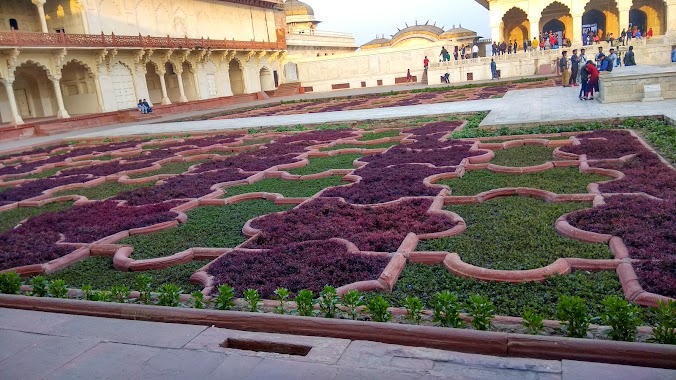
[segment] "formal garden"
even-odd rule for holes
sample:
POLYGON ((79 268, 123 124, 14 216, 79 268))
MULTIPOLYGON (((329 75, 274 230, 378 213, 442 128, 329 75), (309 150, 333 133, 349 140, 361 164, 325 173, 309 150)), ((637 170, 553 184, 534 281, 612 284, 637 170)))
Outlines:
POLYGON ((676 344, 676 174, 672 165, 676 157, 676 132, 659 119, 627 120, 618 125, 592 124, 515 129, 486 130, 477 128, 485 114, 479 113, 345 124, 288 127, 195 136, 157 136, 143 140, 71 141, 0 157, 0 291, 8 294, 218 310, 233 310, 577 337, 676 344))

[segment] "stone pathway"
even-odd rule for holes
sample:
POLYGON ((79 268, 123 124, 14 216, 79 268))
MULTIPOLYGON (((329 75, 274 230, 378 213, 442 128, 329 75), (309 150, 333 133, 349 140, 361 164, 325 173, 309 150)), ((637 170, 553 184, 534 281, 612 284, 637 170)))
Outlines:
POLYGON ((245 332, 200 326, 121 320, 0 308, 0 379, 276 379, 351 379, 386 379, 390 380, 405 379, 497 379, 504 380, 541 379, 545 380, 612 379, 676 379, 676 371, 563 360, 559 361, 495 357, 430 349, 342 339, 245 332), (304 345, 312 348, 305 356, 270 353, 222 347, 225 341, 230 346, 241 348, 252 341, 304 345))

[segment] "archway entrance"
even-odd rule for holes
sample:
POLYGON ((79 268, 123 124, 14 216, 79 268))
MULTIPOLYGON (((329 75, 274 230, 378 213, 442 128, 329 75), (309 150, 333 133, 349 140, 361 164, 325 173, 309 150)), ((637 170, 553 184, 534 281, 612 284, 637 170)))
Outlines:
POLYGON ((70 61, 62 69, 62 77, 60 81, 61 90, 63 95, 64 105, 69 115, 76 115, 89 114, 99 112, 100 107, 96 91, 96 85, 95 80, 91 72, 82 64, 75 61, 70 61))
POLYGON ((589 32, 589 31, 596 32, 601 31, 601 38, 606 39, 611 32, 614 38, 618 38, 621 28, 619 24, 619 11, 616 0, 592 0, 585 6, 585 12, 582 18, 583 30, 589 32))
POLYGON ((168 97, 172 103, 177 103, 181 101, 180 97, 180 93, 178 83, 178 78, 175 71, 174 66, 171 62, 165 62, 165 72, 164 77, 167 89, 167 93, 168 97))
POLYGON ((243 94, 245 90, 244 87, 243 73, 241 68, 240 63, 237 59, 232 59, 229 64, 229 75, 231 88, 233 95, 239 95, 243 94))
POLYGON ((185 94, 186 98, 190 101, 198 99, 197 93, 197 89, 195 79, 195 74, 193 69, 191 65, 187 62, 182 62, 182 80, 185 94))
POLYGON ((274 91, 275 87, 274 78, 270 70, 265 67, 261 69, 259 73, 261 90, 264 91, 274 91))
POLYGON ((504 32, 503 39, 506 42, 515 40, 519 46, 523 47, 522 45, 525 40, 530 40, 529 33, 530 24, 526 12, 519 8, 514 7, 509 10, 503 17, 504 32))
POLYGON ((646 29, 647 21, 647 17, 646 13, 638 9, 634 9, 630 10, 630 18, 629 20, 631 25, 641 29, 642 30, 646 29))
POLYGON ((146 65, 146 80, 150 101, 154 104, 160 104, 163 98, 162 91, 159 74, 156 65, 152 62, 148 62, 146 65))
MULTIPOLYGON (((111 66, 110 71, 115 99, 117 105, 116 109, 119 110, 132 108, 136 108, 138 99, 136 97, 131 70, 121 63, 117 62, 111 66)), ((151 103, 154 100, 150 99, 151 103)))
POLYGON ((24 119, 35 118, 52 117, 56 116, 58 109, 53 84, 49 78, 47 72, 43 67, 31 62, 27 62, 17 67, 14 73, 15 79, 13 85, 13 89, 19 114, 24 119))
POLYGON ((540 20, 540 31, 548 33, 551 31, 552 33, 561 32, 563 38, 568 38, 570 33, 568 32, 572 31, 572 17, 570 13, 570 9, 566 6, 559 2, 553 2, 543 10, 541 19, 540 20))
POLYGON ((632 21, 632 12, 636 17, 635 21, 642 21, 641 13, 631 11, 637 10, 645 14, 645 22, 641 23, 633 23, 633 26, 639 27, 644 34, 651 27, 654 35, 660 35, 666 33, 666 6, 664 0, 633 0, 633 4, 630 13, 630 22, 632 21))

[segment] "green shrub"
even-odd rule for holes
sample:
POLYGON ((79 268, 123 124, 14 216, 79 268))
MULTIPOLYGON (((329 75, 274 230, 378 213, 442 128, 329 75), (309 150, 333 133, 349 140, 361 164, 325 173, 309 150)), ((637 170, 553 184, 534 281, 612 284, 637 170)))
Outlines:
POLYGON ((92 289, 91 285, 86 285, 81 287, 82 294, 82 298, 85 300, 90 301, 95 301, 94 293, 92 289))
POLYGON ((180 303, 180 297, 183 291, 180 287, 174 284, 164 284, 159 290, 158 301, 158 305, 163 306, 178 307, 180 303))
POLYGON ((314 306, 314 294, 311 290, 303 289, 297 295, 294 300, 296 301, 298 315, 303 316, 313 316, 314 306))
POLYGON ((609 296, 601 302, 604 308, 601 317, 602 323, 612 328, 608 334, 612 340, 621 341, 634 341, 636 337, 638 328, 641 324, 641 310, 637 305, 631 304, 624 299, 616 296, 609 296))
POLYGON ((3 273, 0 273, 0 293, 7 294, 17 294, 20 292, 21 282, 21 277, 17 273, 13 272, 7 272, 3 273))
POLYGON ((388 309, 390 304, 381 296, 376 296, 370 300, 367 304, 367 310, 370 315, 372 321, 379 322, 386 322, 390 321, 392 317, 392 313, 388 309))
POLYGON ((676 344, 676 301, 672 300, 668 300, 667 302, 658 301, 658 307, 653 309, 656 322, 653 328, 653 335, 649 340, 650 342, 664 344, 676 344))
POLYGON ((544 329, 544 316, 535 312, 531 309, 528 309, 524 312, 522 324, 528 330, 530 334, 537 335, 544 329))
POLYGON ((152 276, 148 274, 142 273, 136 276, 136 287, 140 294, 139 295, 138 301, 146 305, 151 303, 152 276))
POLYGON ((495 310, 494 304, 486 297, 474 294, 475 295, 470 296, 467 302, 467 306, 468 314, 473 318, 471 323, 474 328, 478 330, 489 330, 491 327, 491 321, 494 316, 495 310))
POLYGON ((407 296, 404 301, 404 306, 407 311, 407 319, 411 322, 417 324, 421 323, 422 317, 423 304, 419 297, 415 296, 407 296))
POLYGON ((434 314, 434 321, 439 322, 442 327, 449 327, 460 328, 464 326, 464 322, 460 316, 460 307, 456 295, 447 290, 435 294, 432 299, 433 310, 434 314))
POLYGON ((60 279, 52 281, 48 284, 48 293, 51 297, 58 298, 66 298, 68 293, 68 289, 64 281, 60 279))
POLYGON ((234 306, 234 302, 235 294, 234 288, 226 284, 224 284, 218 287, 218 294, 215 299, 215 308, 219 310, 228 310, 234 306))
POLYGON ((130 293, 130 288, 126 286, 122 285, 116 285, 111 288, 111 294, 114 300, 119 303, 125 303, 129 297, 130 293))
POLYGON ((320 304, 320 312, 323 313, 325 318, 334 318, 337 310, 337 306, 339 299, 335 288, 331 286, 327 285, 323 289, 320 293, 319 306, 320 304))
POLYGON ((275 312, 279 314, 284 314, 285 312, 285 304, 288 299, 290 295, 289 289, 285 288, 280 288, 282 287, 275 289, 274 293, 276 297, 276 299, 280 302, 279 306, 275 307, 275 312))
POLYGON ((47 286, 48 282, 44 276, 39 275, 32 278, 31 281, 32 290, 31 295, 39 297, 44 297, 48 295, 47 286))
POLYGON ((561 296, 557 305, 557 316, 563 325, 563 329, 569 337, 583 338, 586 336, 589 325, 591 322, 591 317, 588 315, 585 303, 583 299, 577 296, 570 296, 565 295, 561 296))
POLYGON ((193 306, 193 308, 198 309, 204 309, 206 305, 204 301, 204 295, 201 291, 196 291, 191 293, 191 302, 193 306))
POLYGON ((352 289, 345 293, 341 298, 341 304, 347 308, 349 314, 353 320, 356 320, 358 307, 364 305, 364 297, 357 289, 352 289))
POLYGON ((243 292, 243 294, 245 299, 249 306, 249 311, 252 312, 257 312, 259 311, 258 304, 259 300, 260 302, 260 297, 258 291, 255 289, 248 289, 243 292))

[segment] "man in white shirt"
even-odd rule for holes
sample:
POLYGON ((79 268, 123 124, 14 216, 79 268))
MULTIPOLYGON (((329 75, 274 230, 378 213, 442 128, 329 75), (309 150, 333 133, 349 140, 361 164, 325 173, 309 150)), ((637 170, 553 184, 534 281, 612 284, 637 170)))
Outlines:
POLYGON ((473 58, 478 58, 478 55, 479 49, 477 44, 474 44, 472 48, 472 54, 473 58))

